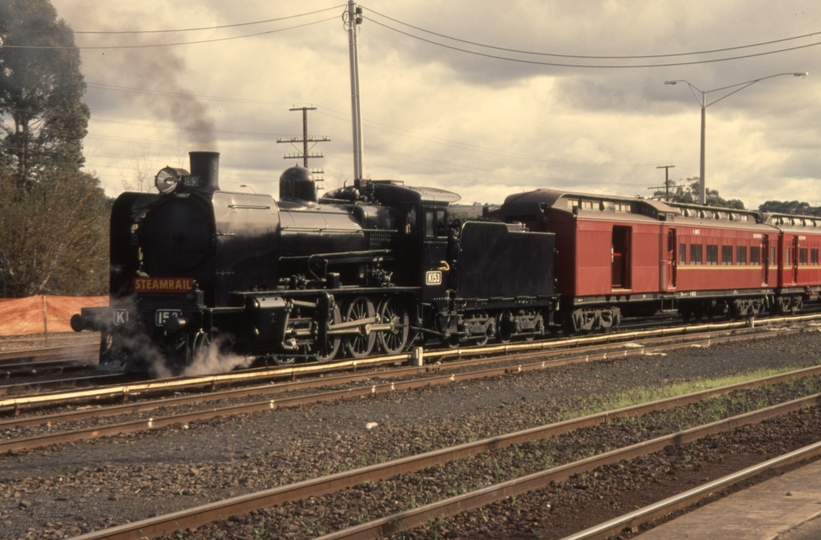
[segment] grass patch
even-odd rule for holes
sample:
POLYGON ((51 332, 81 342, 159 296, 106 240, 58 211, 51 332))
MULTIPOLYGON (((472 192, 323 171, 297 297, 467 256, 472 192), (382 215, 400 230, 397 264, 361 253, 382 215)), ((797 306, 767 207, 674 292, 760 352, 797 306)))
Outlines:
MULTIPOLYGON (((803 368, 775 368, 773 369, 759 369, 735 375, 710 379, 698 379, 690 381, 671 382, 661 386, 649 387, 639 387, 622 392, 592 397, 581 410, 568 411, 563 419, 579 417, 649 402, 739 383, 797 370, 803 368)), ((814 378, 810 378, 813 382, 809 383, 805 382, 805 388, 818 388, 818 381, 814 378)))

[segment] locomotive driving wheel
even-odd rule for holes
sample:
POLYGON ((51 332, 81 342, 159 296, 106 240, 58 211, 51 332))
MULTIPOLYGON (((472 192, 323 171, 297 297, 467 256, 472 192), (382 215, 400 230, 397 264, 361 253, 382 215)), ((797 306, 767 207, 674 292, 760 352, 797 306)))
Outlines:
POLYGON ((210 347, 212 343, 212 338, 210 333, 199 331, 193 339, 193 342, 191 350, 191 363, 193 363, 206 354, 206 352, 210 347))
POLYGON ((379 322, 385 324, 391 324, 391 329, 379 332, 378 335, 378 340, 381 350, 388 354, 395 354, 401 352, 404 348, 407 342, 409 334, 409 317, 408 312, 403 302, 397 296, 390 296, 385 299, 379 308, 379 322))
MULTIPOLYGON (((345 344, 347 352, 354 358, 360 358, 368 356, 373 349, 376 339, 376 333, 368 331, 370 329, 360 329, 359 333, 345 338, 345 344)), ((346 311, 345 322, 348 322, 371 318, 375 317, 375 310, 373 302, 368 298, 364 296, 360 296, 353 299, 348 305, 346 311)))

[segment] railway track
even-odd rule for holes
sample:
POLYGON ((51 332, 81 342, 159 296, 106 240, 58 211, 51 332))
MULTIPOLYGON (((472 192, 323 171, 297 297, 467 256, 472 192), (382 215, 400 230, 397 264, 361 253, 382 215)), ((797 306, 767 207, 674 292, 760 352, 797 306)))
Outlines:
MULTIPOLYGON (((614 422, 618 419, 635 418, 652 412, 665 411, 673 407, 694 404, 734 391, 777 384, 790 378, 817 375, 820 367, 795 373, 782 375, 600 413, 412 456, 244 495, 87 534, 78 538, 85 540, 104 538, 117 539, 155 537, 161 534, 223 520, 231 516, 274 505, 335 494, 358 485, 367 484, 369 492, 380 491, 372 485, 400 475, 416 474, 424 470, 506 448, 517 448, 528 443, 614 422)), ((346 538, 379 538, 450 518, 462 512, 508 499, 580 475, 589 474, 597 468, 657 452, 671 446, 681 446, 703 438, 799 411, 806 411, 821 404, 821 394, 813 394, 779 404, 645 440, 519 477, 389 515, 323 536, 323 540, 346 538)), ((821 444, 816 444, 799 457, 793 455, 785 460, 794 460, 821 453, 821 444)), ((673 506, 668 506, 646 514, 653 517, 673 506)), ((704 487, 698 492, 703 494, 715 491, 713 487, 704 487)), ((747 472, 734 478, 745 478, 758 472, 747 472)), ((783 464, 785 459, 772 464, 783 464)))
POLYGON ((17 349, 4 351, 0 351, 0 368, 4 368, 10 364, 16 364, 25 362, 31 364, 48 363, 57 360, 71 358, 78 359, 93 359, 95 364, 97 361, 97 356, 99 352, 99 342, 93 343, 85 343, 70 345, 36 348, 17 349))
MULTIPOLYGON (((72 402, 91 402, 103 399, 120 398, 126 399, 205 388, 212 391, 221 386, 254 383, 315 375, 323 376, 337 371, 366 369, 412 362, 415 356, 412 352, 388 356, 354 359, 326 364, 302 364, 290 367, 260 368, 199 377, 184 377, 96 387, 80 390, 74 388, 79 385, 92 385, 97 381, 108 381, 118 378, 116 374, 87 375, 77 378, 63 378, 52 381, 38 381, 0 387, 0 396, 9 396, 0 400, 0 411, 19 411, 24 408, 63 405, 72 402), (46 391, 51 387, 70 387, 68 391, 46 391), (33 387, 38 391, 31 393, 33 387)), ((746 321, 706 324, 569 338, 532 342, 510 343, 488 346, 424 351, 424 359, 438 363, 472 357, 482 357, 474 363, 485 363, 493 361, 509 361, 514 354, 518 358, 567 354, 571 350, 595 352, 601 348, 616 347, 625 342, 669 338, 688 340, 694 335, 712 332, 730 332, 749 328, 750 324, 746 321)), ((775 326, 786 323, 803 322, 821 319, 821 315, 802 315, 802 316, 768 319, 757 326, 775 326)), ((626 350, 619 350, 624 357, 631 353, 626 350)), ((418 363, 422 363, 421 353, 417 358, 418 363)))
POLYGON ((678 510, 692 506, 705 499, 750 478, 816 457, 821 454, 821 442, 817 442, 749 467, 692 489, 687 490, 658 502, 620 516, 566 537, 564 540, 603 540, 626 530, 636 530, 642 525, 664 517, 678 510))
MULTIPOLYGON (((138 403, 71 411, 49 415, 13 419, 0 422, 0 432, 9 433, 22 428, 45 426, 47 433, 21 438, 0 439, 0 453, 34 449, 57 444, 146 431, 160 430, 171 426, 233 415, 272 411, 277 409, 380 394, 387 394, 425 387, 447 385, 491 377, 522 373, 533 370, 606 359, 607 353, 601 353, 600 357, 591 359, 589 354, 549 362, 543 361, 447 374, 429 374, 418 368, 406 368, 398 370, 406 375, 415 375, 406 380, 367 384, 310 394, 274 398, 270 396, 323 386, 338 386, 346 383, 370 381, 372 375, 343 375, 328 379, 289 383, 283 385, 233 389, 207 394, 175 397, 138 403), (146 413, 162 408, 167 410, 188 405, 202 405, 213 401, 245 398, 257 395, 269 395, 266 399, 217 407, 200 407, 182 412, 146 417, 146 413), (95 421, 89 426, 73 426, 72 422, 95 420, 126 415, 139 418, 105 425, 95 421), (68 429, 60 429, 60 425, 68 425, 68 429)), ((773 384, 798 378, 821 374, 821 366, 768 378, 764 384, 773 384)), ((729 390, 709 391, 703 395, 719 395, 727 391, 755 386, 743 383, 729 390)), ((662 345, 642 352, 651 354, 670 349, 672 345, 662 345)), ((468 365, 475 362, 465 361, 468 365)))
MULTIPOLYGON (((385 394, 427 387, 456 384, 467 381, 521 373, 577 363, 585 363, 635 355, 658 354, 676 348, 772 337, 766 334, 710 337, 684 343, 656 343, 637 348, 623 349, 617 353, 610 351, 586 351, 552 360, 538 359, 527 363, 520 357, 466 360, 433 367, 404 367, 382 372, 353 373, 277 384, 237 388, 185 396, 177 396, 134 403, 73 410, 47 415, 20 417, 0 422, 0 433, 12 434, 0 439, 0 452, 29 450, 50 445, 163 428, 220 417, 268 411, 283 408, 379 394, 385 394), (14 438, 15 431, 45 425, 47 433, 14 438), (496 364, 516 359, 517 364, 483 367, 490 362, 496 364), (235 403, 217 407, 207 405, 216 401, 235 403), (317 393, 305 393, 306 389, 333 388, 317 393), (113 417, 120 421, 104 424, 99 420, 113 417), (160 415, 146 416, 161 408, 165 412, 160 415), (253 396, 266 396, 263 400, 249 401, 253 396), (378 383, 373 380, 384 377, 392 380, 378 383), (184 411, 174 413, 173 409, 183 407, 184 411), (90 426, 76 424, 92 421, 90 426)), ((41 397, 61 398, 56 402, 64 404, 71 400, 85 401, 89 394, 98 396, 116 389, 96 389, 63 395, 41 397)), ((126 386, 121 396, 127 397, 137 394, 143 385, 126 386)), ((797 377, 817 373, 811 369, 797 377)), ((791 380, 793 376, 785 375, 783 380, 791 380)))

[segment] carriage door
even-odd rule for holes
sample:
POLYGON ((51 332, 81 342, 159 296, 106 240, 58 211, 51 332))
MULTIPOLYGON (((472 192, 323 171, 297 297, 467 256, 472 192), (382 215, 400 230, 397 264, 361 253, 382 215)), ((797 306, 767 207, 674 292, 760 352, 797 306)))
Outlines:
POLYGON ((423 214, 423 244, 421 261, 424 278, 423 301, 429 302, 438 299, 442 299, 446 297, 449 267, 448 261, 448 242, 446 220, 446 209, 442 207, 423 207, 423 214))
POLYGON ((614 226, 612 236, 611 259, 612 275, 611 284, 614 289, 630 289, 630 251, 631 227, 614 226))
POLYGON ((761 251, 763 274, 763 278, 762 283, 767 286, 769 282, 769 270, 771 262, 770 260, 769 239, 768 235, 763 235, 762 240, 761 247, 761 251))
POLYGON ((676 288, 677 278, 677 259, 676 255, 677 251, 677 237, 675 228, 668 231, 667 260, 668 264, 667 277, 667 288, 676 288))
POLYGON ((792 267, 792 279, 793 283, 798 283, 799 259, 799 236, 793 236, 793 244, 792 267))

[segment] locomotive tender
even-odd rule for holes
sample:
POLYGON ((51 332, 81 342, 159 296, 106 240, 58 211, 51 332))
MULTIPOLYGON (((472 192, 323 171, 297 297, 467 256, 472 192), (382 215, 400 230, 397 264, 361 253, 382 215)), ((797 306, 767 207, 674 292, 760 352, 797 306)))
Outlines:
POLYGON ((288 364, 298 360, 329 361, 341 355, 357 358, 379 351, 390 354, 406 350, 415 342, 484 344, 489 339, 531 338, 544 334, 558 301, 554 283, 554 233, 528 232, 523 225, 487 221, 449 222, 448 205, 460 196, 441 189, 412 187, 390 181, 357 181, 317 199, 315 185, 307 169, 294 166, 280 177, 280 201, 268 195, 230 192, 219 190, 219 153, 190 152, 190 171, 166 167, 155 178, 160 194, 122 193, 114 204, 111 217, 110 307, 85 308, 71 319, 74 330, 92 329, 101 332, 100 364, 112 369, 151 370, 156 359, 179 372, 215 343, 234 353, 288 364))

